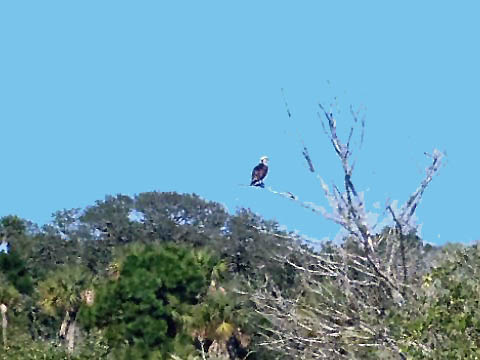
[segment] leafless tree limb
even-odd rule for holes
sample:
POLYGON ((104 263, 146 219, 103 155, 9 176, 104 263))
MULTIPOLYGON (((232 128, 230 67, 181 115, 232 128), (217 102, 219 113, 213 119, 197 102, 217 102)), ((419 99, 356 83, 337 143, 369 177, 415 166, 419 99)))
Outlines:
MULTIPOLYGON (((383 349, 400 359, 405 359, 393 337, 379 319, 384 315, 386 303, 399 307, 406 299, 405 291, 408 287, 408 273, 415 270, 415 249, 408 250, 406 246, 407 237, 415 233, 414 214, 424 192, 441 167, 443 154, 436 149, 430 156, 432 163, 427 167, 425 177, 398 213, 388 204, 385 209, 392 217, 395 227, 385 232, 376 230, 374 225, 369 224, 363 194, 357 190, 352 179, 356 161, 352 161, 354 137, 358 133, 360 137, 359 148, 364 143, 365 117, 350 107, 353 124, 349 129, 346 142, 342 142, 337 132, 337 120, 332 111, 328 111, 320 104, 322 127, 342 165, 343 173, 343 188, 333 184, 331 190, 321 177, 317 175, 331 210, 307 201, 302 201, 294 193, 277 191, 269 186, 266 190, 296 202, 302 206, 339 224, 346 232, 347 236, 344 244, 336 247, 334 253, 312 252, 293 245, 291 253, 302 254, 301 263, 287 255, 274 255, 275 260, 288 266, 301 276, 303 285, 296 298, 285 295, 267 278, 263 287, 250 294, 257 307, 256 311, 270 321, 270 325, 262 329, 265 340, 262 345, 289 354, 292 358, 315 359, 332 359, 355 358, 357 352, 367 348, 383 349), (355 126, 360 126, 360 133, 355 130, 355 126)), ((315 171, 308 151, 302 140, 303 154, 311 172, 315 171)), ((291 113, 285 100, 288 115, 291 119, 291 113)))

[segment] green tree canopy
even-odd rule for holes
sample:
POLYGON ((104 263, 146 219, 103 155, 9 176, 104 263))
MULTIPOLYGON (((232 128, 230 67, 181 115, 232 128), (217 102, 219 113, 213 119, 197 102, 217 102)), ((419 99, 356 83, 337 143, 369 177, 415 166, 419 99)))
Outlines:
POLYGON ((480 355, 480 311, 478 294, 480 293, 480 248, 476 245, 469 248, 453 251, 444 251, 445 259, 441 264, 433 268, 430 273, 424 276, 422 286, 418 291, 417 298, 401 311, 392 316, 392 324, 397 330, 397 335, 405 350, 414 359, 478 359, 480 355))
POLYGON ((20 293, 29 294, 33 291, 33 284, 32 279, 26 267, 26 265, 22 258, 17 251, 12 250, 8 253, 0 253, 0 271, 4 274, 7 279, 20 293))
POLYGON ((178 344, 183 344, 183 348, 187 348, 192 339, 182 330, 182 316, 188 314, 206 291, 214 265, 213 259, 187 247, 169 245, 136 247, 121 263, 118 278, 110 279, 97 288, 94 306, 84 307, 80 314, 83 324, 88 328, 96 327, 104 330, 109 345, 118 349, 123 347, 123 357, 140 356, 147 358, 155 351, 162 356, 179 349, 178 344))

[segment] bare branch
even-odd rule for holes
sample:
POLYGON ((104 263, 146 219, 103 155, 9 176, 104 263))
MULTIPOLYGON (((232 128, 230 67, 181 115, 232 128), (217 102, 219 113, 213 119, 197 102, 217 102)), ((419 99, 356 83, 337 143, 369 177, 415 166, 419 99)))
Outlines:
MULTIPOLYGON (((300 134, 297 130, 300 141, 303 147, 303 149, 302 154, 305 159, 306 160, 309 167, 309 170, 314 174, 315 170, 307 148, 300 134)), ((292 119, 292 114, 285 96, 284 89, 282 88, 281 90, 287 113, 289 119, 292 119)))
POLYGON ((309 166, 309 170, 313 173, 315 172, 315 170, 311 159, 307 148, 304 144, 303 148, 303 152, 302 153, 307 162, 309 166))
POLYGON ((411 228, 410 222, 415 211, 422 197, 425 190, 434 177, 438 172, 441 166, 444 154, 436 149, 435 148, 431 155, 426 153, 424 154, 431 158, 432 158, 432 164, 426 168, 426 174, 424 178, 419 186, 416 190, 410 197, 403 207, 400 214, 399 219, 401 223, 402 227, 402 231, 409 231, 411 228))
MULTIPOLYGON (((386 207, 383 216, 390 212, 396 228, 387 232, 375 231, 375 227, 369 223, 363 194, 357 190, 352 179, 356 161, 352 160, 354 136, 360 136, 359 149, 364 143, 365 117, 360 118, 360 112, 349 108, 354 124, 350 127, 345 144, 338 136, 337 121, 333 113, 319 104, 322 127, 342 165, 343 173, 343 188, 333 184, 331 190, 319 175, 321 186, 331 208, 330 212, 321 206, 301 200, 290 191, 281 192, 268 187, 268 191, 296 202, 303 207, 320 214, 340 225, 347 233, 342 246, 334 246, 332 252, 313 253, 294 245, 281 255, 274 255, 273 259, 293 270, 301 279, 301 286, 294 296, 283 293, 267 278, 264 287, 258 288, 249 296, 256 305, 256 311, 271 322, 262 330, 266 340, 261 344, 269 348, 282 351, 292 358, 325 359, 355 358, 364 348, 376 348, 392 354, 397 359, 405 359, 387 325, 381 320, 385 315, 385 306, 401 306, 407 297, 405 293, 409 288, 408 269, 415 269, 415 258, 407 247, 407 240, 414 228, 411 221, 425 190, 439 170, 443 154, 436 150, 430 156, 433 162, 426 170, 426 176, 397 215, 390 204, 386 207), (361 127, 360 135, 356 129, 356 125, 361 127)), ((315 172, 307 149, 302 140, 303 155, 309 165, 310 171, 315 172)), ((285 101, 289 118, 291 114, 285 101)))

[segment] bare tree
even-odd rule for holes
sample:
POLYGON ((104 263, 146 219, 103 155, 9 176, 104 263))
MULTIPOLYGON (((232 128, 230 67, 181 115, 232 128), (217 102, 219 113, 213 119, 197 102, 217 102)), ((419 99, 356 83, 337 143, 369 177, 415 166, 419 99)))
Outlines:
MULTIPOLYGON (((294 298, 282 293, 266 278, 263 288, 256 290, 251 296, 256 305, 257 311, 269 320, 269 325, 263 327, 261 333, 264 339, 260 344, 293 359, 354 358, 373 358, 377 356, 387 359, 405 359, 383 318, 390 308, 402 306, 408 300, 410 287, 422 255, 416 232, 414 214, 425 190, 440 169, 443 154, 436 149, 430 155, 431 163, 426 169, 426 175, 416 190, 398 211, 391 204, 387 204, 384 215, 391 216, 392 226, 386 229, 376 230, 376 226, 369 223, 362 193, 357 190, 352 180, 355 167, 352 140, 356 129, 360 126, 359 149, 364 141, 365 118, 351 108, 350 113, 353 119, 346 141, 342 141, 338 135, 336 117, 321 105, 319 115, 324 130, 342 166, 344 180, 341 187, 334 184, 330 188, 318 175, 331 211, 310 202, 302 201, 291 192, 280 192, 268 187, 271 192, 295 201, 337 223, 344 229, 346 236, 343 244, 324 247, 322 251, 316 252, 292 245, 292 253, 303 252, 302 259, 310 259, 299 264, 287 255, 276 256, 277 260, 291 267, 302 276, 302 288, 294 298)), ((307 147, 302 143, 304 156, 311 172, 315 172, 307 147)))

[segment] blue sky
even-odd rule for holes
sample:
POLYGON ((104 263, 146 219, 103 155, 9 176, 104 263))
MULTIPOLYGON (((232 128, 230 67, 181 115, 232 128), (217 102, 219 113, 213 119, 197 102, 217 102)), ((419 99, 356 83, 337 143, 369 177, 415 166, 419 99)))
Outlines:
POLYGON ((223 203, 231 211, 243 206, 314 238, 335 237, 339 227, 285 199, 264 191, 238 186, 248 183, 251 170, 262 154, 270 156, 270 172, 267 184, 278 190, 288 190, 307 200, 326 206, 318 180, 308 172, 298 139, 299 132, 308 146, 316 168, 328 183, 341 180, 341 168, 317 118, 318 102, 328 105, 336 97, 344 110, 337 126, 346 131, 351 124, 347 109, 350 104, 366 108, 366 135, 353 178, 372 211, 377 200, 382 206, 387 199, 404 202, 420 183, 429 161, 422 154, 437 148, 448 153, 445 165, 429 187, 417 213, 425 242, 470 242, 480 238, 477 226, 478 181, 479 79, 479 5, 475 2, 402 1, 398 3, 374 1, 217 1, 104 1, 73 2, 57 1, 15 1, 0 3, 0 108, 2 172, 0 179, 0 216, 13 213, 43 225, 57 209, 89 206, 107 194, 133 194, 151 190, 194 192, 207 199, 223 203), (288 119, 280 90, 284 89, 294 120, 288 119))

